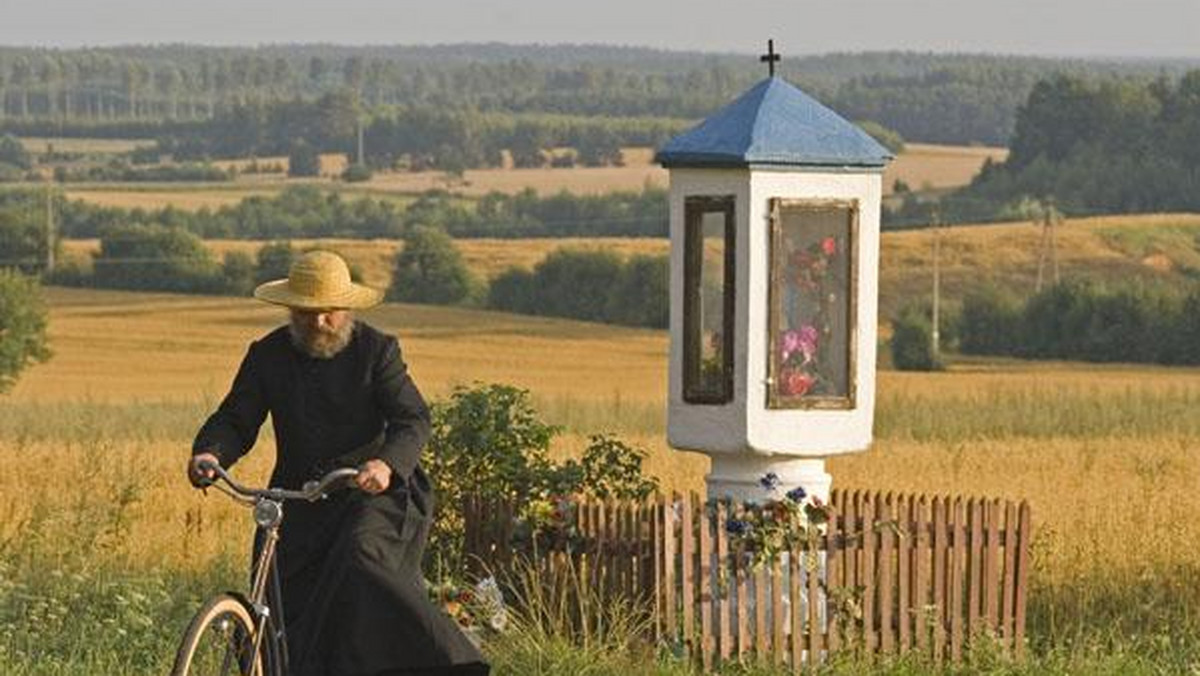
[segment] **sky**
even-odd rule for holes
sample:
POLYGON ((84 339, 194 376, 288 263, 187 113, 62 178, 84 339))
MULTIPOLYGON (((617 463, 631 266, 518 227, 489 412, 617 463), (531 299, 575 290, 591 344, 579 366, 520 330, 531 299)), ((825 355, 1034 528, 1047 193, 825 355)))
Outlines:
POLYGON ((712 52, 760 52, 770 37, 785 54, 815 54, 842 51, 913 50, 1088 57, 1200 58, 1200 0, 189 0, 0 0, 0 45, 71 47, 176 42, 217 45, 317 42, 344 44, 425 44, 475 42, 527 44, 597 43, 712 52))

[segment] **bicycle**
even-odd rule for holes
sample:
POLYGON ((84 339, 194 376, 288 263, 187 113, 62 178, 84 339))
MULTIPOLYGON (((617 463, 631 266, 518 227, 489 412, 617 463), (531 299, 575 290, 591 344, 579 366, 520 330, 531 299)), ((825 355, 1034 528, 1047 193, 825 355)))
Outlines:
POLYGON ((171 676, 206 676, 210 674, 248 676, 284 676, 287 672, 287 651, 282 617, 274 618, 270 607, 268 583, 274 580, 273 571, 284 502, 288 500, 304 500, 312 502, 325 498, 334 487, 358 474, 355 468, 335 469, 317 480, 307 482, 300 490, 274 488, 256 489, 240 485, 218 464, 203 461, 199 468, 213 471, 216 477, 208 484, 253 509, 253 517, 262 536, 258 554, 252 572, 249 595, 231 591, 219 594, 206 602, 192 619, 177 651, 171 676))

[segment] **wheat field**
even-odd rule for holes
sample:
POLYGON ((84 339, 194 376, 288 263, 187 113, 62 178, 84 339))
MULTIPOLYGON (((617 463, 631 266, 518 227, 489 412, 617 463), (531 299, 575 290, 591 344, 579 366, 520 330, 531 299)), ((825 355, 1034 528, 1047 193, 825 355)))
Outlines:
MULTIPOLYGON (((944 374, 879 373, 875 443, 867 452, 829 459, 835 487, 988 496, 1030 500, 1036 527, 1029 635, 1040 655, 1155 654, 1147 673, 1185 669, 1200 657, 1188 637, 1199 627, 1192 610, 1200 601, 1200 556, 1192 545, 1200 536, 1200 491, 1200 369, 974 359, 958 361, 944 374)), ((30 369, 0 402, 0 594, 18 613, 1 623, 0 654, 0 666, 22 663, 21 635, 41 646, 52 636, 18 620, 34 610, 55 619, 80 603, 110 603, 114 593, 128 602, 112 611, 128 623, 158 626, 156 640, 170 642, 178 627, 161 625, 162 603, 184 618, 217 573, 234 585, 249 545, 250 516, 221 495, 190 490, 182 473, 192 434, 226 389, 248 342, 283 321, 282 311, 247 300, 49 288, 52 361, 30 369)), ((708 462, 702 455, 668 449, 663 435, 667 343, 665 333, 470 310, 384 304, 364 318, 399 336, 413 375, 429 398, 441 399, 460 383, 505 382, 527 388, 544 419, 565 426, 552 451, 560 457, 580 452, 592 432, 610 431, 649 452, 646 468, 668 490, 702 490, 708 462)), ((257 449, 236 470, 249 481, 264 481, 273 457, 272 437, 265 428, 257 449)), ((125 649, 114 644, 95 651, 99 659, 120 661, 125 649)), ((109 673, 95 664, 80 672, 40 666, 30 673, 109 673)), ((157 665, 132 670, 152 674, 157 665)))
MULTIPOLYGON (((460 178, 438 171, 406 172, 380 172, 367 182, 347 185, 336 179, 346 166, 345 155, 324 154, 321 159, 321 178, 288 178, 278 173, 240 174, 233 183, 192 184, 162 183, 81 184, 66 187, 67 197, 109 207, 156 209, 168 206, 189 211, 233 205, 251 195, 273 195, 291 185, 316 185, 338 190, 348 196, 399 197, 436 189, 447 190, 468 197, 478 197, 494 191, 512 194, 531 188, 543 196, 563 191, 583 195, 597 195, 615 191, 640 191, 646 186, 664 188, 667 184, 667 172, 653 162, 653 151, 648 148, 625 148, 623 167, 592 167, 520 169, 511 167, 467 170, 460 178)), ((884 172, 884 194, 890 194, 898 178, 915 190, 944 189, 966 185, 988 159, 999 161, 1007 156, 1006 148, 909 144, 884 172)), ((213 163, 221 168, 244 170, 252 160, 222 160, 213 163)), ((286 156, 254 159, 259 165, 286 165, 286 156)), ((82 143, 79 148, 105 149, 111 146, 98 142, 82 143)), ((129 142, 117 142, 110 147, 124 149, 129 142)))

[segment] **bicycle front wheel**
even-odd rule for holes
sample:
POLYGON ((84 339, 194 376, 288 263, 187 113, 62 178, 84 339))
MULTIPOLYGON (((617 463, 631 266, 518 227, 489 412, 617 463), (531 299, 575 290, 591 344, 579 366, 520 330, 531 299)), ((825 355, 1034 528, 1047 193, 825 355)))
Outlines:
POLYGON ((189 626, 179 647, 171 676, 263 676, 263 660, 254 645, 254 623, 248 610, 243 602, 232 595, 225 594, 213 598, 197 613, 189 626))

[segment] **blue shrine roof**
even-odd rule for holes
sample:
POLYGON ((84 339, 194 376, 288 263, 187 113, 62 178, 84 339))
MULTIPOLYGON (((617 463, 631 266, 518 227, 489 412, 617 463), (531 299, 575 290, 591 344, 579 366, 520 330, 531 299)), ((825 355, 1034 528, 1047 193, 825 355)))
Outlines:
POLYGON ((859 128, 780 77, 772 77, 763 81, 692 129, 672 139, 657 152, 656 161, 667 167, 741 167, 755 165, 805 166, 857 168, 883 168, 893 157, 892 153, 859 128))

